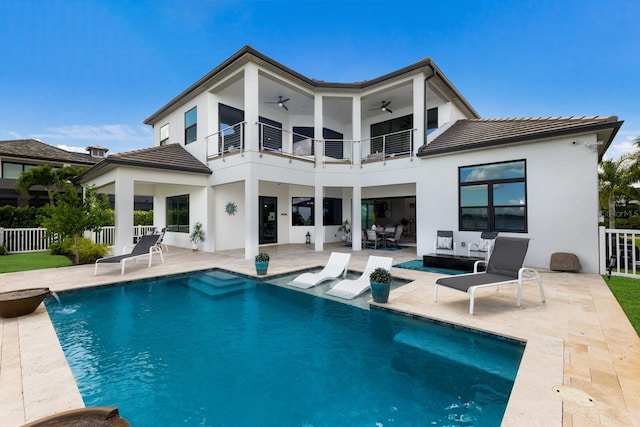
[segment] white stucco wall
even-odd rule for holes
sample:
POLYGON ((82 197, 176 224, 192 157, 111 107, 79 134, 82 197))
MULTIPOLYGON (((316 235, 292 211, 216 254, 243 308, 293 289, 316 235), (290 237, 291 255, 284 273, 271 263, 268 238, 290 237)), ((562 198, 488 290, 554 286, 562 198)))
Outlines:
MULTIPOLYGON (((528 237, 532 239, 525 264, 532 267, 548 268, 551 254, 555 252, 572 252, 580 258, 584 272, 596 273, 598 269, 598 247, 597 232, 598 216, 597 153, 581 143, 573 144, 574 138, 562 138, 554 140, 424 159, 422 177, 417 183, 418 255, 432 252, 437 229, 453 230, 459 253, 461 242, 473 242, 479 239, 480 232, 458 232, 458 167, 526 159, 527 187, 528 233, 500 233, 506 235, 528 237)), ((578 140, 595 142, 595 136, 581 136, 578 140)))

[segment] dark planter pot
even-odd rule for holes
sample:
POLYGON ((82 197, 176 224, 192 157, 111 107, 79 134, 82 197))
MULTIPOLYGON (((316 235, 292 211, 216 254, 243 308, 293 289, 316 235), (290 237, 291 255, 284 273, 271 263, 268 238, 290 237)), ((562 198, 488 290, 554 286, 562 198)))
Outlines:
POLYGON ((371 282, 370 284, 373 301, 379 303, 387 303, 390 291, 390 284, 384 283, 371 282))
POLYGON ((267 272, 268 267, 269 263, 268 261, 260 262, 256 261, 255 264, 256 269, 256 273, 259 275, 265 275, 267 272))
POLYGON ((0 293, 0 317, 7 318, 16 317, 32 313, 41 304, 45 297, 51 293, 48 288, 36 288, 32 289, 28 289, 4 292, 0 293))

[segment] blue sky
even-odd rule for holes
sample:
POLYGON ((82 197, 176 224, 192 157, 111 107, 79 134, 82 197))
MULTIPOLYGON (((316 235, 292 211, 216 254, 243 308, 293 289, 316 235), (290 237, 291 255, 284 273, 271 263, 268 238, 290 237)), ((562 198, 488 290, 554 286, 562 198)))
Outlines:
POLYGON ((81 0, 0 0, 0 140, 35 138, 52 145, 80 150, 97 143, 110 149, 110 154, 153 146, 152 131, 143 120, 246 44, 308 77, 326 81, 352 82, 375 78, 429 56, 484 118, 613 115, 625 121, 606 157, 615 157, 636 147, 632 142, 640 136, 640 2, 627 0, 445 1, 196 1, 129 0, 109 1, 81 0))

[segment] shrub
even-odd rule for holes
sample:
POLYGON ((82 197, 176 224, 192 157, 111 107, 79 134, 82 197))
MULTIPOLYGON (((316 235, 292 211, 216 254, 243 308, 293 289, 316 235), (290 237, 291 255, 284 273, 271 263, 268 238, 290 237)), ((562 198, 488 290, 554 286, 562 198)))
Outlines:
POLYGON ((269 254, 262 252, 255 256, 255 262, 266 262, 270 260, 269 254))
POLYGON ((153 225, 153 211, 146 211, 138 210, 133 212, 134 218, 134 225, 153 225))
POLYGON ((370 275, 370 280, 371 282, 380 283, 390 284, 392 280, 392 277, 390 272, 383 268, 379 267, 378 266, 370 275))
MULTIPOLYGON (((105 244, 97 244, 89 239, 81 238, 79 246, 79 264, 89 264, 94 263, 97 259, 105 256, 108 251, 108 246, 105 244)), ((53 255, 65 255, 71 259, 75 259, 75 247, 73 241, 70 237, 60 242, 55 242, 50 245, 50 253, 53 255)))

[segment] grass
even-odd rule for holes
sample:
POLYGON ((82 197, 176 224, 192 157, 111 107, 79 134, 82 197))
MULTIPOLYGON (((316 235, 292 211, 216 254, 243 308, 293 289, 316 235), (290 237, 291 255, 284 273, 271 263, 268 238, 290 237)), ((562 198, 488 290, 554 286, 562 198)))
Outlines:
POLYGON ((604 275, 605 281, 618 301, 639 336, 640 336, 640 279, 618 276, 612 276, 608 281, 604 275))
POLYGON ((4 256, 0 256, 0 273, 16 272, 40 269, 51 268, 64 267, 72 265, 72 261, 67 257, 63 255, 52 255, 47 252, 35 252, 31 253, 12 254, 4 256))

